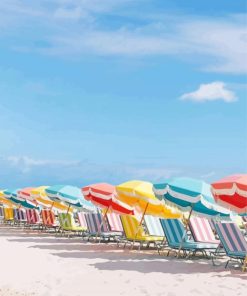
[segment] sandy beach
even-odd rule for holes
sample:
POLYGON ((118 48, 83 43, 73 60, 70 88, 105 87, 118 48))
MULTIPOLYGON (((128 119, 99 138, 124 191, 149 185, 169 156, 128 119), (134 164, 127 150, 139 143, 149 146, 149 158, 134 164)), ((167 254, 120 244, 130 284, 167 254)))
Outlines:
POLYGON ((217 296, 236 295, 245 295, 247 286, 247 274, 233 267, 225 271, 224 264, 214 267, 210 260, 202 259, 190 260, 178 259, 171 257, 159 256, 155 250, 141 251, 118 248, 115 244, 89 243, 79 238, 64 238, 56 237, 52 234, 47 234, 0 225, 0 244, 1 248, 0 259, 1 264, 0 277, 0 295, 8 296, 13 295, 65 296, 70 295, 163 295, 171 296, 180 295, 213 295, 217 296))

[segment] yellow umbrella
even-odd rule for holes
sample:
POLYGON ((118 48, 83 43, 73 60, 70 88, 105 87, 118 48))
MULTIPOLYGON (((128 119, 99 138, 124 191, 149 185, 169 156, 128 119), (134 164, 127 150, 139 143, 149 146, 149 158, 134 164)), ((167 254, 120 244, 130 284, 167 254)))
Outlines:
POLYGON ((7 206, 10 207, 15 207, 15 204, 9 200, 5 198, 3 191, 1 189, 0 194, 0 203, 2 203, 2 204, 7 206))
MULTIPOLYGON (((55 208, 58 210, 64 211, 68 210, 68 206, 63 204, 59 202, 50 200, 45 191, 45 189, 49 187, 50 186, 39 186, 41 187, 34 188, 31 192, 31 197, 37 201, 41 206, 51 208, 55 208)), ((70 212, 74 211, 72 210, 74 209, 70 209, 70 212)))
POLYGON ((181 214, 178 210, 169 206, 165 205, 164 201, 157 198, 155 196, 152 189, 153 185, 149 182, 140 181, 132 180, 134 181, 129 181, 121 184, 116 187, 117 194, 119 199, 124 202, 139 209, 143 214, 141 221, 141 223, 145 214, 153 215, 165 218, 180 218, 181 214))

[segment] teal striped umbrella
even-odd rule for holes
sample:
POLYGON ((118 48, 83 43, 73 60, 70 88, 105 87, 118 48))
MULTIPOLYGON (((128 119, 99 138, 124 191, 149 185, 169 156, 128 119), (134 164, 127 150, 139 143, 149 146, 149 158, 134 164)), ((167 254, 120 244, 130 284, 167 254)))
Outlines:
POLYGON ((82 208, 89 211, 93 211, 95 208, 92 204, 92 203, 86 200, 85 200, 80 188, 76 187, 77 186, 63 185, 56 185, 46 188, 45 190, 49 198, 54 201, 59 201, 67 204, 74 207, 78 208, 82 208))
MULTIPOLYGON (((200 216, 223 218, 230 218, 230 211, 223 208, 216 204, 213 197, 211 193, 211 186, 203 181, 189 178, 178 178, 169 180, 161 184, 153 184, 153 190, 157 198, 163 198, 167 204, 171 204, 177 206, 180 210, 185 211, 190 211, 188 219, 186 225, 186 230, 188 230, 189 222, 192 212, 194 212, 200 216)), ((184 240, 186 235, 186 231, 184 233, 179 250, 179 254, 182 247, 182 243, 184 240)))
POLYGON ((171 204, 176 206, 183 211, 192 211, 201 216, 214 217, 229 218, 231 212, 228 210, 216 204, 212 195, 210 185, 203 181, 195 179, 189 178, 175 178, 167 181, 161 184, 153 184, 153 190, 157 198, 163 198, 167 204, 171 204))
POLYGON ((29 203, 25 200, 23 200, 19 199, 18 194, 18 193, 20 189, 7 189, 3 191, 4 196, 11 201, 17 205, 27 208, 31 209, 34 208, 39 208, 34 205, 29 203))

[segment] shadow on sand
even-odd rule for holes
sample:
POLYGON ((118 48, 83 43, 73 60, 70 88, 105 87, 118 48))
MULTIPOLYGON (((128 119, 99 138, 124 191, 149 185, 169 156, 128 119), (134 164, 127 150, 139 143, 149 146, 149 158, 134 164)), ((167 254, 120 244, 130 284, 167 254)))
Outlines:
POLYGON ((106 270, 110 271, 119 270, 137 271, 145 274, 150 273, 190 274, 215 272, 215 277, 220 277, 224 279, 228 277, 233 277, 247 280, 247 274, 240 271, 240 269, 236 270, 231 267, 231 269, 225 269, 223 264, 216 267, 213 266, 210 260, 197 258, 192 260, 179 259, 174 257, 159 256, 156 251, 149 249, 141 251, 119 248, 113 243, 106 244, 102 243, 92 243, 82 240, 82 238, 69 238, 54 237, 54 234, 49 234, 26 230, 15 229, 11 231, 0 229, 0 236, 12 237, 7 241, 22 243, 32 243, 27 248, 33 248, 53 251, 51 255, 67 259, 90 260, 88 264, 93 267, 99 270, 106 270), (94 262, 100 259, 104 262, 94 262))

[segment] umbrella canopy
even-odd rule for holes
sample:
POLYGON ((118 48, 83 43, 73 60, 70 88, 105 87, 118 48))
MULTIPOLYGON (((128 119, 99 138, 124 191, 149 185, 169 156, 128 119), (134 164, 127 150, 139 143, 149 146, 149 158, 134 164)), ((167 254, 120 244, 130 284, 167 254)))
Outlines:
POLYGON ((247 174, 238 175, 234 175, 226 177, 218 181, 213 183, 211 186, 212 193, 217 203, 225 207, 234 211, 239 214, 247 214, 247 174))
POLYGON ((9 200, 5 198, 3 191, 4 190, 0 190, 0 203, 9 207, 11 207, 15 206, 15 204, 9 200))
POLYGON ((163 197, 168 204, 174 204, 183 211, 193 210, 197 214, 202 216, 206 216, 213 217, 211 216, 230 217, 230 212, 216 204, 210 190, 210 185, 200 180, 193 179, 189 178, 175 178, 177 179, 168 180, 164 183, 160 184, 154 184, 153 189, 156 196, 160 198, 163 197))
POLYGON ((32 199, 30 195, 31 195, 31 191, 35 188, 32 187, 25 187, 27 188, 23 188, 17 191, 17 195, 16 196, 17 200, 21 201, 22 202, 27 202, 25 203, 29 204, 34 207, 37 207, 38 204, 37 203, 34 199, 32 199))
POLYGON ((60 202, 51 200, 48 196, 45 190, 46 189, 50 186, 41 186, 39 187, 31 189, 30 196, 32 199, 37 201, 37 203, 43 207, 54 208, 58 210, 64 211, 68 209, 68 206, 65 205, 60 202))
POLYGON ((24 200, 22 200, 18 199, 18 191, 21 189, 7 189, 3 191, 3 193, 5 198, 10 200, 12 202, 17 205, 22 206, 26 208, 33 208, 37 207, 33 205, 28 203, 24 200))
POLYGON ((112 210, 121 214, 129 214, 133 215, 134 211, 133 207, 130 206, 123 202, 122 202, 116 198, 117 192, 116 194, 115 186, 105 183, 100 183, 96 184, 93 184, 82 188, 82 192, 86 200, 89 200, 97 206, 104 208, 112 210))
POLYGON ((163 200, 156 198, 152 190, 152 184, 148 182, 141 181, 137 181, 129 181, 116 186, 117 198, 126 203, 130 205, 138 208, 141 213, 145 214, 156 215, 156 216, 168 218, 179 218, 181 215, 175 208, 169 207, 164 204, 163 200))
POLYGON ((84 199, 80 188, 74 186, 66 185, 55 185, 49 187, 45 189, 45 191, 50 199, 54 201, 61 201, 71 206, 79 208, 83 208, 87 210, 94 210, 92 203, 84 199))

